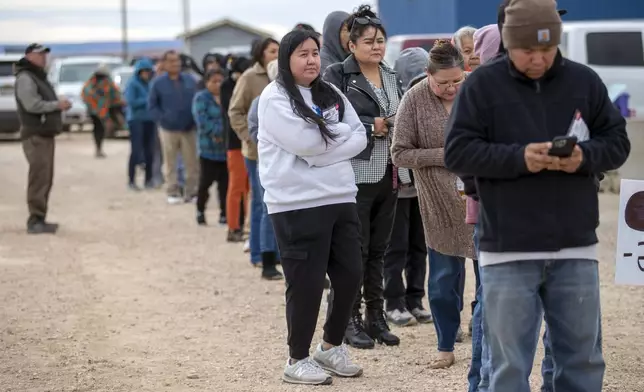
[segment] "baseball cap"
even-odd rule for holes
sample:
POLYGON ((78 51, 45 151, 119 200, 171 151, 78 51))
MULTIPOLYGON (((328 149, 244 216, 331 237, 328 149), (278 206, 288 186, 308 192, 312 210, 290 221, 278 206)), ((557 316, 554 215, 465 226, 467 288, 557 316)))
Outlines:
POLYGON ((25 54, 34 53, 48 53, 50 52, 50 48, 37 43, 31 43, 25 50, 25 54))

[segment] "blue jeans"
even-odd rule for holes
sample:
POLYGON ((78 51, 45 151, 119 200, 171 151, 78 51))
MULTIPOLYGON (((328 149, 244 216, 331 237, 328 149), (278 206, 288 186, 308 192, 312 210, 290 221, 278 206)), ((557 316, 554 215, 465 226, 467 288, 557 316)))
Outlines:
POLYGON ((185 185, 185 171, 183 163, 183 161, 181 153, 177 153, 177 167, 178 181, 178 185, 183 188, 185 185))
POLYGON ((250 239, 249 237, 250 247, 251 263, 256 264, 262 261, 261 250, 261 224, 263 212, 262 204, 262 193, 257 166, 257 161, 245 158, 245 163, 249 178, 251 191, 250 222, 250 239))
POLYGON ((490 390, 497 392, 530 392, 529 381, 543 313, 548 327, 549 346, 554 363, 553 390, 569 392, 601 392, 605 367, 601 345, 601 321, 598 264, 595 260, 562 260, 519 261, 481 267, 481 275, 483 294, 483 333, 489 350, 490 390))
POLYGON ((130 134, 131 151, 128 166, 128 176, 130 185, 135 183, 136 166, 142 162, 145 164, 145 186, 152 185, 154 164, 156 126, 154 122, 148 121, 133 120, 128 122, 128 126, 130 134))
POLYGON ((445 352, 453 352, 455 341, 458 329, 461 321, 460 316, 460 308, 462 308, 462 300, 459 289, 461 276, 464 274, 464 258, 460 257, 444 255, 428 247, 429 263, 429 268, 428 291, 429 305, 433 318, 438 340, 438 351, 445 352))
POLYGON ((267 205, 263 201, 264 192, 264 188, 260 184, 259 188, 261 192, 260 196, 262 200, 262 213, 260 227, 260 250, 262 253, 267 252, 273 252, 277 253, 277 258, 279 261, 279 254, 278 247, 273 227, 272 222, 268 214, 267 205))

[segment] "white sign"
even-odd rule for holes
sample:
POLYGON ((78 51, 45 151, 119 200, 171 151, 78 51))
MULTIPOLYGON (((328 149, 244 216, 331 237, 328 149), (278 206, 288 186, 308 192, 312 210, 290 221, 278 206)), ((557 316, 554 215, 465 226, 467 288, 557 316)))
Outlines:
POLYGON ((630 180, 621 180, 620 195, 620 203, 618 221, 615 282, 618 284, 631 285, 640 285, 644 286, 644 181, 630 180))

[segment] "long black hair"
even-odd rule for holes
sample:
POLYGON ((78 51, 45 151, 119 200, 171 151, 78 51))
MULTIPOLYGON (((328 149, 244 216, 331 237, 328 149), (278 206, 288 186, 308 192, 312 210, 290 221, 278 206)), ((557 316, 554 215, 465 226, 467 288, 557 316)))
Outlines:
POLYGON ((255 43, 252 47, 252 64, 259 63, 263 68, 267 65, 263 63, 264 57, 264 51, 268 48, 270 44, 274 44, 279 45, 278 41, 272 38, 268 37, 259 42, 255 43))
MULTIPOLYGON (((327 126, 332 121, 324 115, 316 113, 304 100, 297 86, 290 67, 290 58, 294 51, 303 43, 309 39, 314 40, 319 50, 320 46, 319 40, 315 32, 304 30, 293 30, 284 36, 280 44, 278 59, 278 73, 277 82, 288 94, 293 112, 308 123, 317 124, 323 139, 328 144, 330 140, 335 140, 336 136, 327 126)), ((326 109, 334 107, 339 103, 342 98, 333 86, 322 80, 319 74, 318 76, 310 85, 313 103, 321 109, 323 114, 326 109)))

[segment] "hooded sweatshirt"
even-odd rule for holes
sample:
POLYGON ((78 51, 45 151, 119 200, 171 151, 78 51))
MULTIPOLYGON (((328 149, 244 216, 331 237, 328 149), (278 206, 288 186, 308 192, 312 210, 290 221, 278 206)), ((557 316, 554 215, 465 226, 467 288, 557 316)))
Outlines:
POLYGON ((147 70, 153 73, 154 65, 151 60, 144 58, 139 60, 135 64, 133 77, 129 80, 125 89, 124 95, 127 107, 126 108, 126 113, 127 121, 152 121, 152 117, 147 108, 147 104, 149 93, 150 81, 144 81, 140 76, 141 71, 147 70))
MULTIPOLYGON (((271 82, 261 94, 258 106, 259 120, 258 144, 260 181, 265 190, 264 198, 269 214, 336 204, 356 202, 357 189, 354 172, 350 160, 364 149, 367 143, 365 128, 352 106, 343 94, 338 93, 344 101, 345 111, 342 120, 337 123, 329 123, 328 128, 336 134, 336 139, 325 142, 317 125, 307 122, 294 113, 289 97, 283 88, 276 82, 271 82)), ((310 88, 298 87, 306 104, 323 113, 323 118, 338 119, 339 113, 339 104, 322 110, 313 104, 310 88)))
POLYGON ((343 23, 350 15, 343 11, 334 11, 326 17, 323 27, 323 40, 322 47, 320 52, 321 64, 320 74, 323 75, 326 68, 332 64, 344 61, 348 55, 340 42, 340 33, 343 23))
POLYGON ((394 69, 401 79, 403 91, 406 91, 419 81, 426 77, 426 70, 429 59, 429 53, 422 48, 418 47, 404 49, 395 63, 394 69))

